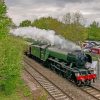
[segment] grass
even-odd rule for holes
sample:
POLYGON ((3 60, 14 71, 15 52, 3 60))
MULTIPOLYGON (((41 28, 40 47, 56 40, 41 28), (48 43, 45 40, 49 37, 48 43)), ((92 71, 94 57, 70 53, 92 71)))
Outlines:
POLYGON ((12 36, 10 36, 10 35, 6 37, 1 39, 0 42, 0 91, 4 91, 6 95, 8 95, 12 93, 15 88, 16 90, 16 86, 19 81, 21 75, 22 67, 23 52, 25 45, 24 41, 22 39, 12 36))
POLYGON ((4 92, 0 92, 0 100, 33 100, 33 98, 32 94, 27 86, 28 85, 24 85, 26 84, 21 80, 18 85, 16 90, 10 95, 5 95, 5 93, 4 92))
MULTIPOLYGON (((4 38, 3 37, 1 41, 0 39, 0 100, 34 100, 34 96, 33 98, 31 91, 30 93, 30 90, 26 84, 25 86, 25 84, 21 79, 22 68, 23 52, 26 45, 25 41, 18 37, 10 36, 10 35, 8 36, 4 38)), ((38 96, 37 100, 47 100, 47 94, 46 96, 43 92, 43 94, 38 96)))
POLYGON ((43 95, 38 97, 38 100, 47 100, 47 95, 45 94, 43 95))

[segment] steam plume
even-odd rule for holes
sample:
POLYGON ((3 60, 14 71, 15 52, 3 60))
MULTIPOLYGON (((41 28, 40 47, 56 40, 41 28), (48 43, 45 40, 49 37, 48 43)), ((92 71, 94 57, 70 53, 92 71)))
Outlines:
POLYGON ((11 32, 13 34, 16 36, 20 36, 25 38, 29 38, 33 39, 37 41, 38 40, 44 42, 46 42, 52 45, 54 45, 62 49, 77 50, 79 50, 81 48, 72 42, 67 40, 66 40, 62 37, 55 34, 55 31, 51 30, 39 29, 35 27, 24 27, 22 28, 12 29, 11 32))

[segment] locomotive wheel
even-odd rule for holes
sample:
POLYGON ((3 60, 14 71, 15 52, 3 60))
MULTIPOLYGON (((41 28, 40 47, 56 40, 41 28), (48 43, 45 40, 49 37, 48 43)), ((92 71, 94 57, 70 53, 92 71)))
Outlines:
POLYGON ((62 77, 65 78, 66 78, 66 73, 62 72, 62 77))
POLYGON ((47 65, 47 66, 50 70, 51 68, 51 64, 48 60, 47 65))
POLYGON ((84 85, 86 86, 90 86, 91 85, 91 81, 90 80, 86 80, 84 85))
POLYGON ((53 70, 53 64, 51 64, 50 69, 53 70))
POLYGON ((52 67, 52 69, 55 73, 55 67, 52 67))
POLYGON ((60 76, 62 76, 62 74, 60 70, 58 69, 56 69, 56 73, 60 76))
POLYGON ((63 78, 66 78, 66 73, 63 73, 63 78))
POLYGON ((61 75, 61 71, 57 69, 57 73, 60 77, 61 75))
POLYGON ((81 86, 82 84, 82 82, 81 81, 77 81, 77 86, 81 86))
POLYGON ((59 74, 62 78, 63 76, 63 75, 62 71, 59 71, 59 74))
POLYGON ((89 79, 87 82, 88 87, 89 86, 91 86, 91 81, 89 79))
POLYGON ((66 76, 66 74, 64 73, 62 73, 62 77, 65 78, 66 76))

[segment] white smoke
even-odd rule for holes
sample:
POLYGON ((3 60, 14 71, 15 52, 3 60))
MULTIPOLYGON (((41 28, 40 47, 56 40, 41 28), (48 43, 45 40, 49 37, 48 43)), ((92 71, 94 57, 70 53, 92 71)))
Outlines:
POLYGON ((24 27, 22 28, 12 29, 11 32, 13 34, 16 36, 20 36, 25 38, 29 38, 33 39, 37 41, 37 40, 40 41, 50 43, 52 45, 54 45, 62 49, 74 50, 78 50, 81 48, 72 42, 67 40, 66 40, 62 37, 55 34, 55 31, 51 30, 39 29, 35 27, 24 27))

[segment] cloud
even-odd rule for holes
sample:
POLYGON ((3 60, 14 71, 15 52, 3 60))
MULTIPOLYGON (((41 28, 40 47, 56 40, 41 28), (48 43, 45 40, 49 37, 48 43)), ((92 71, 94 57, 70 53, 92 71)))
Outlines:
POLYGON ((19 24, 21 20, 28 19, 33 20, 40 17, 45 16, 50 16, 58 18, 62 16, 68 12, 74 12, 78 11, 83 14, 85 18, 89 20, 89 22, 93 20, 98 20, 100 22, 99 18, 100 16, 100 0, 6 0, 6 3, 8 7, 8 14, 13 20, 16 24, 19 24))
MULTIPOLYGON (((25 5, 25 4, 28 5, 28 4, 37 4, 37 5, 40 4, 43 5, 43 4, 48 4, 49 5, 50 4, 51 5, 51 4, 58 4, 58 5, 63 4, 63 5, 67 3, 82 3, 82 2, 91 2, 95 0, 9 0, 9 1, 6 0, 6 1, 9 5, 21 4, 21 5, 25 5)), ((95 1, 96 1, 96 0, 95 1)))

